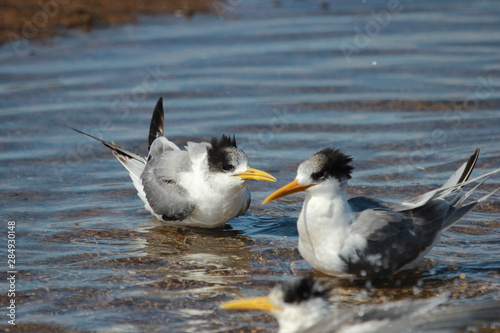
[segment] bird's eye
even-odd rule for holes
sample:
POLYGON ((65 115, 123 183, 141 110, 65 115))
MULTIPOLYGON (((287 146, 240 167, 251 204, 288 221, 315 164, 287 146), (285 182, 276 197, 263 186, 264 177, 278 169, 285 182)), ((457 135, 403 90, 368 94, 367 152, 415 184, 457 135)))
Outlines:
POLYGON ((318 171, 320 172, 316 172, 311 175, 311 178, 315 180, 318 180, 324 178, 325 174, 325 171, 318 171))
POLYGON ((221 167, 222 170, 225 171, 230 171, 235 168, 234 167, 234 166, 230 164, 222 164, 221 167))

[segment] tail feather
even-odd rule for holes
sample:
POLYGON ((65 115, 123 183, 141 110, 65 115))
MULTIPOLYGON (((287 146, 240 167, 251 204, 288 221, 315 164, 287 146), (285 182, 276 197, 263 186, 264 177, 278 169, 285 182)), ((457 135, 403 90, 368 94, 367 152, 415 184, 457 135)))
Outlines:
POLYGON ((500 187, 482 197, 480 199, 476 200, 480 203, 485 200, 487 199, 494 194, 500 190, 500 187))
MULTIPOLYGON (((442 188, 429 192, 430 193, 434 193, 433 197, 432 198, 442 197, 443 196, 443 192, 447 192, 451 189, 457 189, 465 186, 472 183, 483 180, 484 179, 488 179, 493 175, 500 172, 500 168, 493 170, 484 174, 473 179, 470 179, 459 184, 457 184, 448 188, 442 188)), ((496 190, 494 191, 488 195, 486 197, 496 192, 496 190)))
POLYGON ((467 193, 460 197, 460 200, 457 201, 455 205, 457 205, 457 206, 463 203, 473 192, 485 182, 489 179, 490 179, 492 175, 491 175, 487 177, 486 177, 480 182, 467 192, 467 193))
MULTIPOLYGON (((453 174, 440 188, 433 191, 428 192, 416 197, 406 201, 402 204, 408 205, 413 207, 417 207, 425 203, 434 198, 439 197, 443 198, 449 194, 459 189, 466 184, 477 162, 479 155, 480 150, 476 148, 476 150, 464 164, 456 171, 453 174)), ((449 199, 452 201, 456 200, 456 196, 454 199, 449 199)))
POLYGON ((492 176, 490 175, 485 179, 478 184, 472 189, 468 192, 457 202, 456 206, 451 209, 450 212, 446 218, 444 228, 448 228, 472 210, 481 203, 500 190, 500 187, 489 193, 485 195, 479 199, 458 207, 457 206, 466 200, 466 198, 470 196, 475 190, 477 188, 492 176))
POLYGON ((160 97, 154 109, 151 121, 149 134, 148 141, 149 139, 148 148, 148 152, 152 144, 156 138, 165 136, 164 129, 164 115, 163 102, 162 97, 160 97))
POLYGON ((469 212, 479 205, 479 201, 474 201, 460 207, 455 207, 451 208, 448 214, 445 219, 443 227, 443 229, 447 229, 464 216, 469 212))
POLYGON ((477 177, 473 179, 470 179, 461 183, 456 184, 446 188, 441 187, 435 190, 430 191, 412 199, 404 202, 400 205, 403 207, 401 210, 410 209, 421 206, 433 199, 438 198, 443 198, 452 192, 474 182, 479 181, 483 179, 488 178, 492 175, 500 172, 500 168, 499 168, 477 177))

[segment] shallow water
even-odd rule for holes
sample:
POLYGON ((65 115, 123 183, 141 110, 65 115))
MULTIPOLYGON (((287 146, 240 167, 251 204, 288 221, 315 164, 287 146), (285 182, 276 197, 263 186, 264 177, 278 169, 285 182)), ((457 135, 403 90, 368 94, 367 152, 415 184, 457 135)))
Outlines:
MULTIPOLYGON (((277 325, 268 314, 218 311, 219 303, 238 297, 265 294, 275 284, 312 271, 298 254, 295 222, 303 203, 300 194, 262 206, 261 202, 270 192, 294 179, 297 163, 326 146, 334 146, 355 157, 355 169, 350 195, 376 195, 389 200, 400 200, 440 185, 478 147, 482 149, 475 176, 500 166, 500 64, 499 5, 494 1, 433 1, 403 2, 388 16, 388 2, 331 2, 327 9, 318 1, 239 1, 219 11, 219 15, 196 15, 190 20, 175 17, 141 18, 140 23, 60 37, 47 41, 0 46, 0 162, 3 244, 7 243, 7 221, 16 221, 16 311, 18 328, 25 331, 172 332, 276 331, 277 325), (68 129, 72 126, 146 155, 149 123, 154 104, 160 95, 165 99, 167 136, 178 145, 235 132, 239 146, 247 152, 251 166, 268 171, 278 178, 278 183, 249 182, 254 200, 248 213, 217 230, 193 230, 168 227, 147 214, 126 172, 105 147, 68 129), (377 26, 374 13, 387 15, 377 26)), ((452 293, 447 305, 456 306, 499 298, 500 257, 497 246, 500 233, 500 208, 497 195, 457 223, 446 233, 417 270, 375 288, 344 278, 332 278, 345 305, 404 297, 421 298, 447 291, 452 293)), ((477 193, 477 197, 498 186, 500 179, 495 177, 477 193)), ((11 299, 2 291, 2 305, 11 299)), ((3 281, 7 275, 5 268, 0 275, 3 281)), ((8 325, 5 315, 0 325, 8 325)))

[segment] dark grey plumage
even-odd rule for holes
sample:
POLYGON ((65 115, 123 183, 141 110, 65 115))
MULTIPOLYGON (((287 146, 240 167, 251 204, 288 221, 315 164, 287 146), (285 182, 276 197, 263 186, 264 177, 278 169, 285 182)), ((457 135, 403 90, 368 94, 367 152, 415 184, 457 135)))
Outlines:
POLYGON ((196 207, 196 203, 187 190, 174 180, 158 177, 154 174, 154 169, 147 167, 141 176, 147 200, 154 212, 159 215, 165 220, 172 221, 180 221, 190 216, 196 207))
POLYGON ((381 206, 367 209, 362 211, 357 219, 351 226, 352 233, 366 238, 368 244, 363 250, 359 249, 354 253, 339 253, 339 257, 348 265, 348 273, 376 278, 384 277, 397 271, 409 263, 418 258, 419 254, 434 243, 446 220, 447 203, 443 201, 436 201, 408 212, 395 212, 381 206), (374 261, 376 257, 380 258, 374 261))
MULTIPOLYGON (((416 259, 438 239, 442 231, 451 225, 480 203, 476 201, 457 207, 453 206, 460 195, 452 192, 452 195, 441 197, 428 201, 425 205, 421 205, 414 208, 410 208, 396 204, 385 203, 379 200, 363 197, 357 197, 347 200, 353 212, 359 213, 358 217, 351 226, 351 232, 366 238, 368 245, 363 251, 358 249, 355 253, 340 253, 339 257, 347 264, 349 274, 364 275, 374 278, 379 278, 387 276, 399 270, 416 259), (373 264, 375 257, 379 257, 378 265, 373 264)), ((478 159, 479 149, 471 156, 465 165, 465 169, 456 182, 460 184, 467 181, 478 159)))
MULTIPOLYGON (((367 239, 368 245, 364 251, 358 251, 348 254, 340 253, 339 257, 348 265, 348 272, 357 275, 365 275, 375 278, 385 277, 399 270, 407 264, 418 258, 418 256, 435 242, 443 231, 479 204, 477 200, 458 207, 453 206, 461 196, 458 192, 451 195, 431 200, 424 205, 410 208, 396 204, 386 203, 376 199, 364 197, 355 197, 347 200, 352 211, 360 214, 351 227, 352 233, 360 235, 367 239), (374 256, 379 256, 380 260, 377 265, 369 265, 373 260, 374 256)), ((478 159, 479 151, 478 148, 466 163, 463 172, 458 179, 458 185, 467 181, 478 159)))

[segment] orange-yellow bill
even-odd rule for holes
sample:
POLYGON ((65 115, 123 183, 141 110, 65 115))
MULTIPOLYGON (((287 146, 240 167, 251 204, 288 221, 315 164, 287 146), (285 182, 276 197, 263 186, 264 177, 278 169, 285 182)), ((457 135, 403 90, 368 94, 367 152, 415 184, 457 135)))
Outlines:
POLYGON ((314 185, 315 184, 309 185, 300 185, 297 180, 295 180, 290 183, 284 186, 273 193, 264 200, 263 203, 264 204, 271 201, 291 194, 303 191, 310 187, 314 185))
POLYGON ((267 296, 262 296, 264 297, 259 297, 242 299, 231 301, 225 303, 220 306, 221 309, 227 309, 248 310, 259 310, 269 312, 278 308, 270 303, 267 296))
POLYGON ((252 180, 269 181, 276 181, 276 178, 269 174, 263 171, 249 167, 248 167, 246 172, 234 175, 235 176, 239 177, 245 180, 254 179, 252 180))

